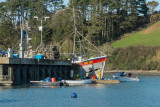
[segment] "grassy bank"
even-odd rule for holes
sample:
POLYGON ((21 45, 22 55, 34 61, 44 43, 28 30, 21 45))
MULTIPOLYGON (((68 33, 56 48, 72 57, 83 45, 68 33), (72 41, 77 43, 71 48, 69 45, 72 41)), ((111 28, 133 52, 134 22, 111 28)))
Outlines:
POLYGON ((136 47, 132 47, 122 48, 116 49, 112 55, 113 56, 108 57, 106 64, 106 69, 109 70, 117 69, 134 70, 160 70, 160 47, 150 47, 138 46, 136 47))
POLYGON ((115 50, 108 58, 106 65, 106 70, 122 69, 125 70, 142 70, 146 71, 151 70, 160 70, 160 30, 160 21, 158 22, 157 22, 143 30, 129 35, 120 40, 119 40, 112 44, 115 50))

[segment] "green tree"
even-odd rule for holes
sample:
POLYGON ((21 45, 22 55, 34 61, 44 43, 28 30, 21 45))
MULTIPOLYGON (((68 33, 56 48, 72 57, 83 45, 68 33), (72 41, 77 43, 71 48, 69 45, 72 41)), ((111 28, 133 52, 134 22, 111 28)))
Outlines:
POLYGON ((0 19, 1 23, 3 21, 5 21, 6 17, 6 3, 5 2, 1 2, 0 5, 0 19))
POLYGON ((19 43, 20 40, 18 38, 20 37, 20 33, 17 32, 14 28, 14 27, 10 21, 3 21, 5 22, 1 22, 0 25, 0 44, 2 47, 3 45, 5 49, 12 48, 16 48, 14 47, 20 45, 16 43, 19 43))
POLYGON ((53 34, 52 37, 52 41, 55 43, 57 43, 70 34, 74 32, 73 24, 73 20, 72 13, 70 9, 65 9, 67 10, 62 10, 58 12, 52 16, 52 21, 50 22, 52 22, 50 26, 51 26, 53 34))

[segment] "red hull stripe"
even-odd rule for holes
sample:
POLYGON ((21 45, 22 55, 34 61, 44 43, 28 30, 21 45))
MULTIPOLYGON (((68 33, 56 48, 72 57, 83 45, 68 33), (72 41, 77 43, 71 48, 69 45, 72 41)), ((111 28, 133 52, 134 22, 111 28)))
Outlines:
POLYGON ((84 66, 88 65, 102 62, 106 61, 106 57, 104 58, 105 57, 96 59, 91 60, 93 59, 79 63, 80 66, 84 66))

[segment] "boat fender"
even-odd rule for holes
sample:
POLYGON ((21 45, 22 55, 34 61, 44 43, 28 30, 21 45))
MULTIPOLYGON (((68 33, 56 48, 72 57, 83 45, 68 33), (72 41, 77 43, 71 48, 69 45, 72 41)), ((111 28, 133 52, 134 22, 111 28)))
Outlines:
POLYGON ((72 98, 77 98, 77 94, 76 93, 72 93, 71 99, 72 98))

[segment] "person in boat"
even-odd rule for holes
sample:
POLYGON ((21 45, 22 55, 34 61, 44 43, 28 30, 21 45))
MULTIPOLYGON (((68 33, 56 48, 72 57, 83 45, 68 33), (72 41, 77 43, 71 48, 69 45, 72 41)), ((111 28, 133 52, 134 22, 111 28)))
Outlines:
POLYGON ((85 79, 90 79, 92 77, 90 77, 88 72, 86 72, 86 74, 84 78, 85 79))
POLYGON ((98 77, 100 81, 102 79, 101 75, 101 71, 102 70, 98 69, 98 77))
POLYGON ((79 75, 76 75, 76 79, 78 80, 79 79, 79 75))
POLYGON ((132 73, 129 72, 128 75, 128 77, 132 77, 132 73))
POLYGON ((92 79, 97 79, 97 76, 94 74, 93 73, 92 79))
POLYGON ((54 59, 59 60, 57 59, 62 60, 60 58, 60 54, 57 48, 57 46, 54 46, 52 50, 53 50, 53 53, 54 57, 53 55, 54 59))

